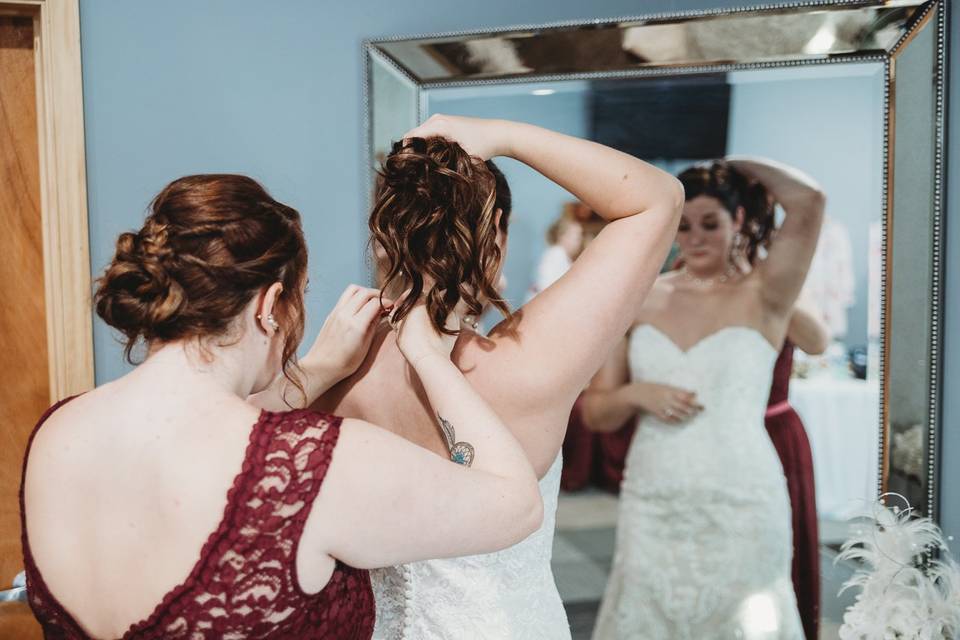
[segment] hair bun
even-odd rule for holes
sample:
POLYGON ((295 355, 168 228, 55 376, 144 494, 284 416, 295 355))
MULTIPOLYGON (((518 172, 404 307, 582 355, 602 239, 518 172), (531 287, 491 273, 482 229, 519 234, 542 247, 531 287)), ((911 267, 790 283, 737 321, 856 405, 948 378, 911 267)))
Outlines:
POLYGON ((126 333, 135 332, 146 337, 166 337, 165 324, 170 324, 182 307, 184 300, 183 288, 170 275, 163 261, 173 256, 170 248, 165 246, 166 235, 149 233, 149 224, 138 234, 128 232, 120 235, 117 242, 115 258, 101 279, 97 297, 97 312, 109 324, 126 333))
POLYGON ((141 230, 123 233, 117 238, 115 255, 100 279, 94 298, 97 314, 108 324, 125 334, 125 359, 134 364, 132 349, 142 340, 150 344, 228 336, 238 328, 237 320, 261 291, 277 282, 283 287, 272 311, 283 330, 282 368, 285 376, 302 391, 302 385, 290 371, 304 327, 303 288, 306 275, 307 253, 298 211, 273 199, 258 182, 246 176, 231 174, 201 174, 181 177, 167 185, 153 200, 141 230))
POLYGON ((464 165, 475 165, 474 169, 479 170, 482 162, 469 156, 458 143, 439 138, 423 138, 415 137, 394 143, 391 152, 384 161, 380 173, 383 185, 393 188, 400 193, 409 192, 425 197, 442 198, 456 188, 455 183, 460 183, 471 177, 464 174, 464 169, 471 170, 464 165), (449 182, 446 188, 450 191, 446 194, 439 194, 437 189, 444 189, 443 181, 449 182))

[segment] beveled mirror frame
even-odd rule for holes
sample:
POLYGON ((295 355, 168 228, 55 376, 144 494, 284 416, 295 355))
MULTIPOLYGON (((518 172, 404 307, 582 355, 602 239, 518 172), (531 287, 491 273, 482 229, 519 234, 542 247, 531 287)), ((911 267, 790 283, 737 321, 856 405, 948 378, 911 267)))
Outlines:
MULTIPOLYGON (((721 73, 734 71, 816 65, 873 62, 883 63, 885 78, 883 105, 882 249, 881 326, 878 496, 888 490, 891 470, 891 385, 905 383, 921 374, 926 377, 926 397, 921 399, 926 408, 923 494, 913 504, 920 513, 937 519, 940 427, 943 283, 945 153, 946 73, 949 1, 945 0, 810 0, 774 5, 757 5, 728 9, 703 10, 578 21, 373 39, 363 42, 366 151, 363 156, 364 200, 369 203, 376 159, 374 141, 378 106, 388 111, 396 126, 393 136, 401 135, 400 126, 411 128, 426 117, 426 91, 431 89, 574 80, 603 80, 721 73), (815 54, 800 52, 753 60, 672 60, 661 63, 647 61, 619 69, 578 69, 555 73, 518 71, 476 74, 439 80, 419 77, 397 57, 397 45, 419 47, 462 42, 479 38, 539 38, 597 30, 678 24, 733 18, 819 14, 852 9, 911 12, 899 36, 891 46, 815 54), (897 174, 897 65, 918 34, 929 29, 933 39, 932 107, 913 116, 930 119, 931 165, 930 227, 920 230, 928 240, 928 265, 920 261, 921 268, 929 275, 929 288, 925 293, 930 306, 923 338, 926 345, 925 372, 890 358, 897 327, 892 327, 894 278, 894 199, 898 189, 909 191, 908 179, 897 174), (378 105, 375 75, 388 72, 407 93, 407 104, 378 105)), ((911 336, 902 335, 896 341, 909 344, 911 336)), ((916 283, 899 281, 901 290, 916 283)), ((904 246, 898 267, 908 256, 904 246)), ((914 308, 899 313, 916 314, 914 308)))

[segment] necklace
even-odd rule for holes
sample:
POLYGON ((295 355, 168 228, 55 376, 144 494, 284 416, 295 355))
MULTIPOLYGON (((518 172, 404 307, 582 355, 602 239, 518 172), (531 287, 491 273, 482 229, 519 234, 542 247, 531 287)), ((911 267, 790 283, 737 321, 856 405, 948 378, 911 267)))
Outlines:
POLYGON ((686 266, 682 267, 681 274, 686 281, 691 282, 699 286, 712 286, 718 283, 722 284, 727 282, 736 274, 736 269, 732 264, 727 267, 725 272, 719 276, 712 278, 701 278, 694 276, 687 270, 686 266))

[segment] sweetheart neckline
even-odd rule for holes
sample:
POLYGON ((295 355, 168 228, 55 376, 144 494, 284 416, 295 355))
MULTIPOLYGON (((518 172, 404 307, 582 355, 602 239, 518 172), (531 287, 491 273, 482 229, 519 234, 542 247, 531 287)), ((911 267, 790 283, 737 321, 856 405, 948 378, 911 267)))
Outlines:
POLYGON ((633 331, 646 327, 658 334, 673 346, 677 351, 683 355, 687 355, 706 342, 727 331, 732 331, 737 330, 754 334, 775 354, 780 353, 758 329, 744 325, 728 325, 720 328, 705 335, 697 340, 684 350, 670 335, 652 323, 646 322, 635 325, 633 331))

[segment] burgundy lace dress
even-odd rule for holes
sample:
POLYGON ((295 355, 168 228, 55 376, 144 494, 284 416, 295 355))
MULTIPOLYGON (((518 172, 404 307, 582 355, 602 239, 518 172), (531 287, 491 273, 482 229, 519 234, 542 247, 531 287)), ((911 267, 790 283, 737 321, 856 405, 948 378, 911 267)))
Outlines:
MULTIPOLYGON (((311 507, 326 473, 339 435, 340 418, 302 410, 278 413, 263 411, 252 431, 242 467, 229 492, 223 518, 202 549, 198 562, 183 583, 168 592, 149 617, 132 625, 122 638, 202 640, 228 638, 369 640, 374 622, 374 603, 368 572, 338 563, 327 585, 316 594, 306 594, 299 586, 295 565, 297 545, 311 507)), ((43 628, 46 638, 84 640, 90 638, 48 589, 33 560, 28 543, 21 482, 20 492, 23 552, 30 606, 43 628)), ((47 417, 64 402, 49 408, 32 433, 25 457, 24 474, 32 440, 47 417)))
POLYGON ((794 347, 791 343, 786 342, 774 366, 772 385, 765 422, 769 436, 780 458, 786 478, 791 503, 794 547, 792 574, 798 609, 807 640, 815 640, 818 636, 820 588, 820 575, 818 531, 812 453, 809 441, 800 417, 790 405, 788 399, 794 347))

